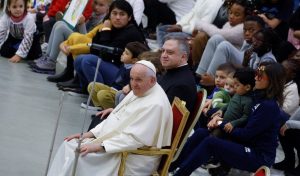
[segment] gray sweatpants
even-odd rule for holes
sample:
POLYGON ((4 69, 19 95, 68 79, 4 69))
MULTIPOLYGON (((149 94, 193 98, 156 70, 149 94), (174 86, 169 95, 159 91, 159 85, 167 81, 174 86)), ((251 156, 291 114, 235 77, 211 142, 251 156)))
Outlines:
POLYGON ((204 51, 196 72, 197 74, 201 75, 205 73, 207 73, 211 75, 215 75, 215 73, 219 65, 226 63, 230 63, 236 66, 241 66, 242 64, 244 52, 238 49, 229 42, 224 39, 221 35, 217 34, 215 35, 214 35, 209 39, 204 51))
MULTIPOLYGON (((56 62, 59 52, 60 52, 59 45, 64 41, 74 32, 65 22, 61 21, 57 21, 54 25, 52 30, 50 36, 48 43, 48 47, 46 53, 46 54, 51 61, 56 62)), ((85 25, 83 24, 84 25, 76 26, 76 31, 78 31, 82 33, 86 33, 85 25)))

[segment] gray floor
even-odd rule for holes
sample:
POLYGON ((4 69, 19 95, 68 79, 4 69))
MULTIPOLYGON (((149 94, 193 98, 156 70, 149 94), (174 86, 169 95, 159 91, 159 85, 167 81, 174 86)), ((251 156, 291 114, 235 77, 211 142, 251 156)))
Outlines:
MULTIPOLYGON (((58 113, 59 105, 59 100, 61 96, 61 92, 56 88, 55 84, 46 81, 46 75, 31 72, 26 63, 20 63, 16 64, 10 63, 4 58, 0 58, 0 135, 0 176, 40 176, 44 175, 47 163, 52 138, 58 113)), ((82 98, 69 96, 66 94, 64 97, 61 120, 59 124, 54 150, 55 153, 57 147, 62 141, 64 136, 71 134, 80 132, 82 127, 85 111, 79 107, 80 103, 86 100, 82 98)), ((85 130, 90 121, 90 111, 88 115, 85 130)))
MULTIPOLYGON (((0 135, 0 176, 40 176, 44 175, 55 125, 59 110, 59 100, 62 94, 56 87, 54 83, 46 81, 46 75, 31 72, 26 63, 19 63, 17 64, 9 63, 7 59, 0 57, 0 135)), ((54 153, 65 136, 71 134, 80 132, 82 127, 85 111, 78 106, 86 99, 75 97, 65 94, 63 104, 62 114, 57 133, 54 149, 54 153)), ((245 176, 250 173, 233 170, 230 175, 235 176, 245 176)), ((199 168, 192 176, 200 175, 204 176, 208 175, 207 171, 199 168)), ((272 170, 272 176, 284 175, 280 172, 272 170)), ((88 112, 87 120, 85 130, 90 122, 89 115, 94 112, 88 112)), ((279 149, 277 160, 281 160, 283 156, 279 149)))

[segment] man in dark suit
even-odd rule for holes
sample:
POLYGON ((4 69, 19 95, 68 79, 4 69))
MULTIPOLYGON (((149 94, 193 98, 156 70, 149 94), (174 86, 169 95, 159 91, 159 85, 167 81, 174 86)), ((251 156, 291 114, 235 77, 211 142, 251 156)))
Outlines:
POLYGON ((187 62, 189 57, 189 51, 190 53, 189 45, 186 39, 178 36, 167 35, 165 39, 165 42, 162 48, 162 53, 160 58, 162 66, 166 69, 166 73, 162 76, 158 83, 159 83, 166 93, 171 104, 175 96, 179 97, 180 99, 185 101, 187 109, 191 112, 193 111, 193 108, 196 101, 197 97, 196 83, 192 72, 187 62))

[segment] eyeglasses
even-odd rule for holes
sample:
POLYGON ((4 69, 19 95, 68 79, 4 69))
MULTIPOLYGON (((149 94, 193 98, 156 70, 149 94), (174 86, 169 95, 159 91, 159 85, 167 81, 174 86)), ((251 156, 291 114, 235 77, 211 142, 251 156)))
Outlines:
MULTIPOLYGON (((256 71, 255 74, 255 76, 259 82, 261 80, 264 78, 263 75, 264 71, 265 73, 265 68, 267 67, 263 66, 259 66, 256 71)), ((267 78, 266 76, 265 78, 267 78)))

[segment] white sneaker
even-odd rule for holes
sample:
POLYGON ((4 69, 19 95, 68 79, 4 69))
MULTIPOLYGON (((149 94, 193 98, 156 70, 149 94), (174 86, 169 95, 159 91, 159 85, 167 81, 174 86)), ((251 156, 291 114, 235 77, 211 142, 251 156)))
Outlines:
POLYGON ((103 108, 99 107, 94 106, 92 102, 91 101, 89 106, 87 106, 87 102, 83 102, 82 104, 81 102, 81 107, 85 109, 96 111, 101 111, 102 109, 103 108))

